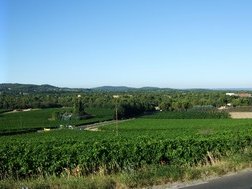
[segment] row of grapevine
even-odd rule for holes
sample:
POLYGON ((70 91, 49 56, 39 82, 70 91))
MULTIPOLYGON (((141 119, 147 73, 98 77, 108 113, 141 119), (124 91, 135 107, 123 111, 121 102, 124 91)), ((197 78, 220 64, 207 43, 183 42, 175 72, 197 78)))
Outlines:
POLYGON ((223 112, 211 110, 212 111, 201 111, 190 110, 186 111, 171 111, 157 112, 151 115, 145 116, 144 117, 144 118, 159 119, 218 119, 229 118, 229 116, 228 112, 223 112))
POLYGON ((230 135, 219 136, 215 136, 208 138, 183 138, 171 139, 148 137, 139 137, 129 140, 126 138, 121 137, 94 142, 71 140, 39 141, 28 142, 12 141, 2 141, 0 145, 0 179, 12 177, 21 178, 25 178, 34 176, 49 175, 53 174, 58 175, 64 174, 67 170, 73 173, 78 167, 78 174, 85 175, 96 172, 102 169, 107 173, 110 173, 125 170, 137 169, 145 165, 156 164, 182 165, 187 164, 192 165, 205 163, 207 157, 207 153, 211 152, 216 159, 229 153, 236 152, 252 145, 252 138, 249 134, 243 133, 235 137, 230 135))

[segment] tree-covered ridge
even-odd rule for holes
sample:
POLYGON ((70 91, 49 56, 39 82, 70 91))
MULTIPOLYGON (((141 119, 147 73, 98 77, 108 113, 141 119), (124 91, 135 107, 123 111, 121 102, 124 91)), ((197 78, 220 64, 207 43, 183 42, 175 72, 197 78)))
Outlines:
POLYGON ((59 87, 47 84, 38 85, 32 84, 7 83, 0 83, 0 93, 6 93, 10 94, 25 93, 47 92, 61 92, 59 93, 66 92, 198 92, 219 91, 252 91, 252 88, 248 88, 228 89, 205 89, 201 88, 187 89, 178 89, 168 88, 152 87, 150 86, 137 88, 133 87, 121 86, 105 86, 90 88, 79 88, 59 87))

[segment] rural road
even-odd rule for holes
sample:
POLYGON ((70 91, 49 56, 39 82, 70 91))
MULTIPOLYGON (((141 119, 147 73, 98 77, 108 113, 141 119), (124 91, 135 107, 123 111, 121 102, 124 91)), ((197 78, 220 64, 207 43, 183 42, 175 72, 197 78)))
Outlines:
POLYGON ((192 186, 186 187, 181 187, 184 189, 252 189, 252 171, 247 171, 245 172, 241 172, 237 174, 229 176, 224 176, 220 178, 214 179, 204 183, 192 186))
POLYGON ((231 174, 216 178, 212 178, 208 180, 198 180, 192 181, 185 183, 180 183, 180 182, 161 185, 152 186, 151 189, 252 189, 252 171, 251 169, 247 169, 242 171, 238 173, 231 174))

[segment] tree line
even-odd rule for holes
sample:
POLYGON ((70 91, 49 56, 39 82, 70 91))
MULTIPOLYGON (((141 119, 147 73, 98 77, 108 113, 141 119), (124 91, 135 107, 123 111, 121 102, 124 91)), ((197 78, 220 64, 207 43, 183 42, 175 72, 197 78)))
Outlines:
POLYGON ((175 91, 177 92, 138 92, 126 93, 122 92, 116 94, 120 97, 117 100, 113 97, 114 93, 110 92, 79 93, 69 92, 71 93, 48 93, 26 94, 0 94, 0 109, 6 109, 11 110, 15 109, 38 108, 72 107, 76 104, 76 99, 84 105, 81 108, 87 107, 106 108, 114 109, 117 104, 118 107, 118 114, 120 118, 125 118, 140 114, 147 111, 153 111, 156 109, 160 109, 164 111, 185 111, 199 105, 203 107, 207 106, 218 107, 230 104, 234 107, 239 106, 252 106, 252 98, 243 98, 232 96, 226 96, 224 91, 190 92, 192 91, 184 92, 175 91))

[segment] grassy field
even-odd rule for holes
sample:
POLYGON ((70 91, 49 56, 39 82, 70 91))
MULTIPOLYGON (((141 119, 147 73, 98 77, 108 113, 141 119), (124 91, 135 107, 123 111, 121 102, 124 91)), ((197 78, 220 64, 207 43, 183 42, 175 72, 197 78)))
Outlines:
POLYGON ((76 125, 85 124, 102 121, 107 120, 111 120, 113 117, 113 110, 108 109, 104 109, 88 108, 86 110, 88 113, 93 115, 93 117, 88 119, 80 120, 71 120, 67 121, 55 120, 51 120, 51 119, 53 112, 61 112, 68 111, 71 109, 67 108, 53 108, 49 109, 43 109, 33 110, 25 112, 19 112, 1 113, 0 116, 0 132, 8 131, 32 129, 43 128, 47 128, 60 127, 58 126, 62 124, 65 125, 76 125))

